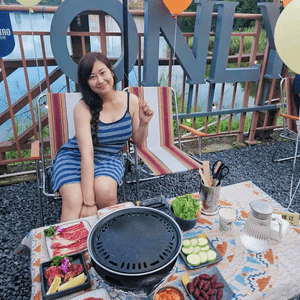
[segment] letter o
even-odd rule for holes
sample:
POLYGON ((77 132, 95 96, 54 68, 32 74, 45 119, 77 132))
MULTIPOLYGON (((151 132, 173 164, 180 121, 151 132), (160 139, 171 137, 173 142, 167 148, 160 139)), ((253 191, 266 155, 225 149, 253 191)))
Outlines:
MULTIPOLYGON (((65 75, 72 79, 73 81, 78 82, 77 77, 77 64, 72 59, 68 50, 66 38, 68 28, 74 17, 84 11, 95 11, 100 10, 111 16, 117 23, 122 33, 123 33, 123 6, 118 0, 87 0, 83 1, 73 0, 65 0, 58 8, 53 18, 51 25, 50 38, 53 55, 59 67, 65 75)), ((134 21, 132 15, 128 12, 128 40, 129 70, 131 70, 136 61, 138 53, 138 32, 134 21)), ((124 75, 123 73, 124 65, 124 55, 123 44, 122 49, 122 53, 120 57, 114 65, 114 70, 119 81, 123 79, 124 75)))

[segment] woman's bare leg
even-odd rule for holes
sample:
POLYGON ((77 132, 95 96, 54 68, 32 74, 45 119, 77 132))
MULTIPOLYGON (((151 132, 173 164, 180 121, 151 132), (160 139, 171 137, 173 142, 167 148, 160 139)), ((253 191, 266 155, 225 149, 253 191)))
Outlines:
POLYGON ((77 219, 80 217, 80 213, 82 208, 82 195, 81 184, 79 183, 73 183, 71 184, 67 184, 62 186, 59 190, 62 197, 62 210, 60 222, 64 222, 77 219))
POLYGON ((98 208, 99 209, 117 204, 117 183, 113 178, 106 176, 100 176, 95 179, 95 183, 94 187, 95 191, 95 195, 98 208))

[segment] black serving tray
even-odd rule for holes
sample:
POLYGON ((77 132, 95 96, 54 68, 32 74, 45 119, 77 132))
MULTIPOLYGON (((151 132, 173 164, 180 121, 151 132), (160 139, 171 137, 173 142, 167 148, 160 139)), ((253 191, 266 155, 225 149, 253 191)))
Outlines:
MULTIPOLYGON (((198 266, 192 266, 189 264, 188 263, 186 257, 187 257, 182 251, 181 249, 180 254, 180 255, 189 269, 196 269, 208 266, 209 265, 214 264, 222 260, 223 260, 223 258, 217 250, 210 241, 208 237, 206 237, 208 241, 208 246, 209 244, 210 249, 216 252, 217 256, 216 260, 215 260, 212 262, 208 262, 201 264, 198 266)), ((187 239, 198 238, 199 238, 199 234, 185 238, 184 236, 183 240, 187 239)))
POLYGON ((83 271, 87 278, 86 282, 77 286, 58 292, 49 295, 45 295, 48 289, 47 280, 44 275, 44 271, 51 266, 51 261, 46 262, 41 264, 40 267, 41 286, 42 294, 42 298, 45 300, 50 300, 55 299, 74 293, 90 288, 91 284, 90 278, 86 265, 83 254, 81 253, 77 253, 79 254, 68 255, 69 257, 73 259, 72 263, 78 264, 82 264, 84 271, 83 271))
MULTIPOLYGON (((224 284, 224 287, 222 288, 223 292, 223 296, 222 299, 228 300, 235 299, 235 294, 227 283, 226 281, 219 271, 217 267, 214 266, 204 270, 197 274, 190 277, 189 278, 192 283, 193 279, 201 274, 207 274, 211 276, 214 274, 218 275, 217 276, 217 282, 220 282, 224 284)), ((189 293, 187 286, 183 284, 184 287, 191 300, 197 300, 193 295, 189 293)))

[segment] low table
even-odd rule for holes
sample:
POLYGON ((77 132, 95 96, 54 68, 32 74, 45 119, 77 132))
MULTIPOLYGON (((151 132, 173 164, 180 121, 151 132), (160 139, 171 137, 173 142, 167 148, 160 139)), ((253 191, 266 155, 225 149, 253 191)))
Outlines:
MULTIPOLYGON (((269 251, 262 253, 254 253, 247 250, 241 245, 239 236, 248 215, 250 208, 249 203, 258 199, 265 199, 271 202, 275 209, 287 210, 251 182, 243 182, 221 188, 220 207, 231 207, 237 210, 236 220, 231 231, 224 233, 219 231, 218 224, 218 215, 212 216, 201 215, 197 224, 192 230, 183 233, 184 239, 204 231, 224 259, 215 265, 236 295, 236 299, 261 299, 280 300, 289 299, 300 294, 300 288, 299 284, 300 278, 300 261, 299 257, 300 241, 300 228, 291 226, 282 243, 273 246, 269 251)), ((42 262, 50 260, 47 251, 43 231, 46 227, 32 230, 30 234, 31 262, 32 294, 31 299, 36 300, 42 299, 39 267, 42 262)), ((140 295, 135 295, 116 290, 107 285, 95 271, 93 267, 88 270, 92 281, 92 285, 89 291, 105 287, 112 299, 124 300, 139 299, 151 299, 140 295)), ((190 276, 195 275, 204 269, 188 269, 181 257, 179 257, 173 271, 163 284, 176 285, 184 291, 181 282, 181 276, 185 274, 190 276)), ((103 215, 119 207, 133 206, 132 202, 114 206, 98 212, 103 215)), ((97 215, 85 219, 93 226, 98 220, 97 215)), ((84 293, 80 292, 60 299, 71 299, 84 293)), ((85 259, 89 262, 89 255, 85 251, 85 259)))

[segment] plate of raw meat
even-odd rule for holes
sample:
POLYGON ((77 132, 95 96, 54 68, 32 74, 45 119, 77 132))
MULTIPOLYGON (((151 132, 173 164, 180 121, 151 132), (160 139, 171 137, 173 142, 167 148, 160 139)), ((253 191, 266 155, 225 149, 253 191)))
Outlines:
POLYGON ((46 244, 48 253, 51 258, 57 255, 64 256, 62 255, 78 253, 87 250, 87 238, 89 231, 91 227, 87 220, 82 220, 78 221, 64 225, 57 226, 54 234, 52 237, 46 236, 46 244))

